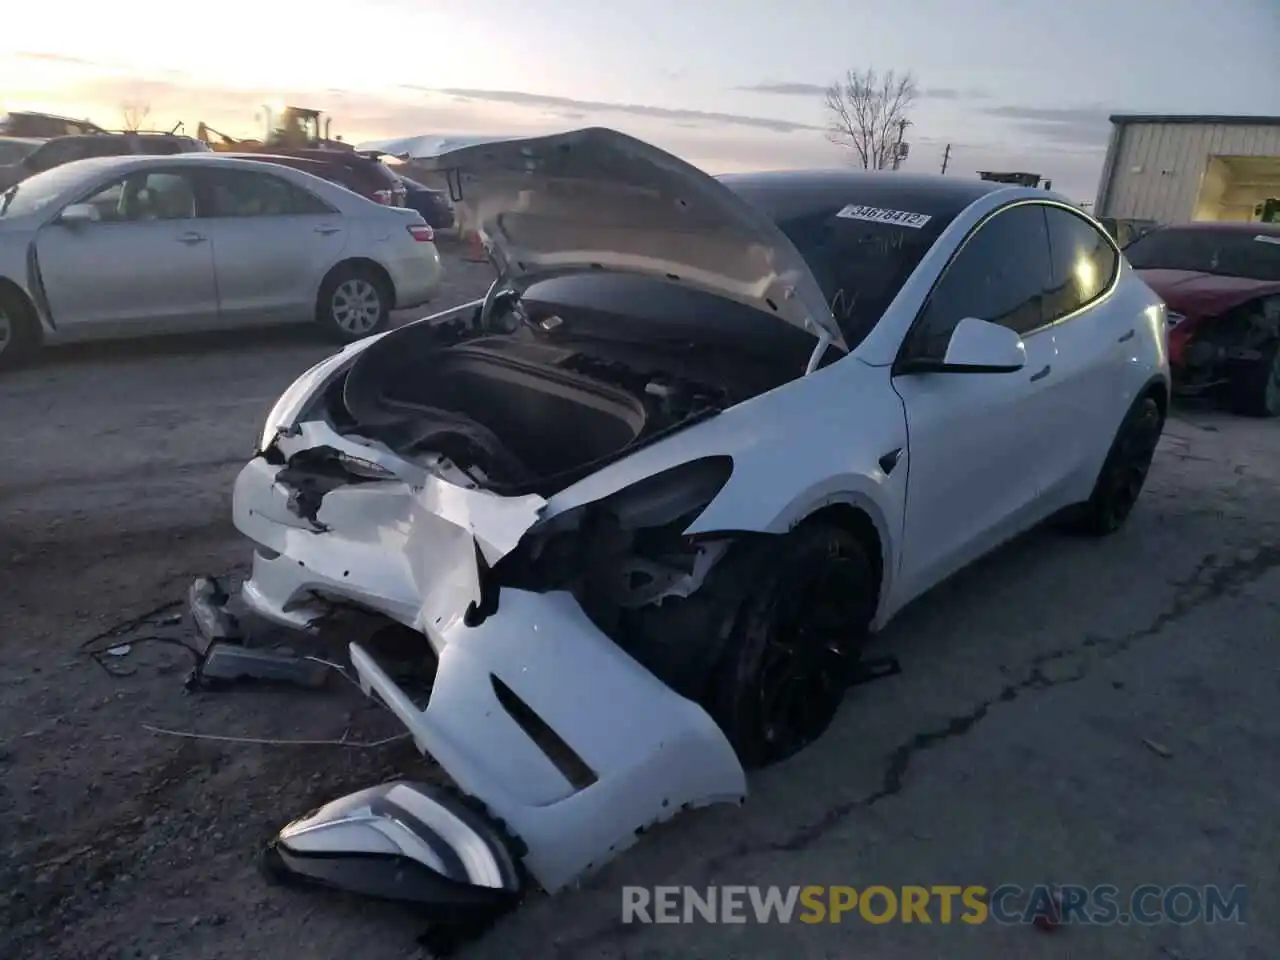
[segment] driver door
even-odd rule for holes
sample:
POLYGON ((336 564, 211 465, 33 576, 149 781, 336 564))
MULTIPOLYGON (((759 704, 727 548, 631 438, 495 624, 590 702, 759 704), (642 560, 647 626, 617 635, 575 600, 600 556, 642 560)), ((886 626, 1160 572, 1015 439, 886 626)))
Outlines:
POLYGON ((138 171, 100 186, 75 206, 90 208, 90 220, 69 222, 56 218, 41 229, 35 241, 39 270, 55 325, 74 336, 136 332, 168 332, 214 325, 219 314, 212 249, 197 217, 194 183, 188 173, 157 168, 138 171))
POLYGON ((895 375, 892 382, 903 403, 908 427, 907 492, 897 605, 908 601, 1039 520, 1040 458, 1052 440, 1040 409, 1055 350, 1052 329, 1041 330, 1044 294, 1051 277, 1047 231, 1040 207, 1028 205, 1003 209, 972 232, 937 282, 909 337, 902 356, 942 360, 956 325, 967 316, 999 324, 1022 334, 1027 356, 1026 367, 1014 372, 933 372, 895 375))

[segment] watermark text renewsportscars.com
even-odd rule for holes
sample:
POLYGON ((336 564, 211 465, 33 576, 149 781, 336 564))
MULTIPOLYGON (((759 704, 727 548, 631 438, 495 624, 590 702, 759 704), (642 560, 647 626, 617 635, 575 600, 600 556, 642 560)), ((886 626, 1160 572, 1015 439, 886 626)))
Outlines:
POLYGON ((724 886, 700 888, 672 886, 622 887, 622 922, 631 923, 823 924, 843 922, 925 924, 1010 925, 1031 924, 1040 920, 1083 925, 1246 923, 1247 889, 1241 885, 1228 888, 1211 885, 1140 885, 1126 892, 1114 885, 1045 885, 1026 887, 1008 884, 989 888, 977 885, 889 886, 724 886))

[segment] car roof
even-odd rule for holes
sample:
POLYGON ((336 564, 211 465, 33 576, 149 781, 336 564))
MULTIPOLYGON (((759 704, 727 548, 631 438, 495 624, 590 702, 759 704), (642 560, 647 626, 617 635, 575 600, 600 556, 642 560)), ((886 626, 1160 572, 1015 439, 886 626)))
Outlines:
POLYGON ((722 175, 716 178, 778 222, 826 209, 838 209, 850 203, 927 215, 942 220, 951 220, 981 197, 1008 188, 1007 184, 960 177, 883 171, 851 170, 828 171, 781 171, 722 175))
POLYGON ((230 159, 289 164, 294 162, 304 165, 325 166, 324 161, 308 157, 301 157, 285 155, 248 152, 219 152, 219 156, 226 159, 230 159))
POLYGON ((1274 223, 1235 221, 1195 221, 1187 223, 1167 225, 1158 229, 1166 231, 1193 231, 1260 234, 1280 237, 1280 224, 1274 223))
POLYGON ((165 155, 131 154, 80 159, 54 169, 73 167, 87 176, 101 172, 114 170, 127 171, 135 167, 156 165, 171 166, 177 164, 208 165, 225 165, 241 169, 254 169, 258 162, 209 151, 165 155))

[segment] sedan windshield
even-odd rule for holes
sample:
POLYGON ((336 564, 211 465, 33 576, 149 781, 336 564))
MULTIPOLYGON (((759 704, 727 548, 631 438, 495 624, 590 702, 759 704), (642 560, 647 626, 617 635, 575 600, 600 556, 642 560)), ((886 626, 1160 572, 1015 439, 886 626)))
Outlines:
MULTIPOLYGON (((0 217, 14 218, 36 213, 55 202, 70 188, 85 178, 86 172, 80 163, 73 162, 33 176, 11 187, 5 191, 0 199, 0 217)), ((96 161, 81 161, 91 164, 96 161)))
POLYGON ((1124 249, 1125 256, 1135 269, 1161 269, 1189 271, 1267 281, 1280 281, 1280 235, 1231 230, 1183 228, 1165 228, 1146 234, 1124 249))

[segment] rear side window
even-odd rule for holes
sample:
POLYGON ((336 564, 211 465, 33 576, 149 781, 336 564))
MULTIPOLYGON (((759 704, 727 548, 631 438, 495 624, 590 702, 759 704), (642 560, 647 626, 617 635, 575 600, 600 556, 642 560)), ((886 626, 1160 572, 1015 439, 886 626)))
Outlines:
POLYGON ((180 144, 173 139, 161 137, 139 137, 140 153, 147 155, 173 155, 182 152, 180 144))
POLYGON ((912 355, 942 360, 954 329, 963 318, 974 318, 1002 325, 1024 335, 1044 325, 1044 292, 1052 287, 1052 270, 1043 205, 1026 204, 1001 210, 977 228, 964 243, 933 288, 912 337, 912 355))
POLYGON ((83 145, 82 157, 101 157, 131 155, 134 151, 132 145, 124 138, 108 136, 91 136, 79 142, 83 145))
POLYGON ((1047 291, 1044 322, 1053 322, 1093 302, 1111 286, 1119 267, 1119 258, 1113 246, 1099 230, 1083 218, 1061 208, 1045 207, 1052 267, 1052 282, 1047 291))
POLYGON ((211 208, 208 216, 229 218, 316 215, 332 213, 332 209, 322 200, 283 179, 269 174, 240 170, 209 170, 205 177, 209 187, 211 208))

